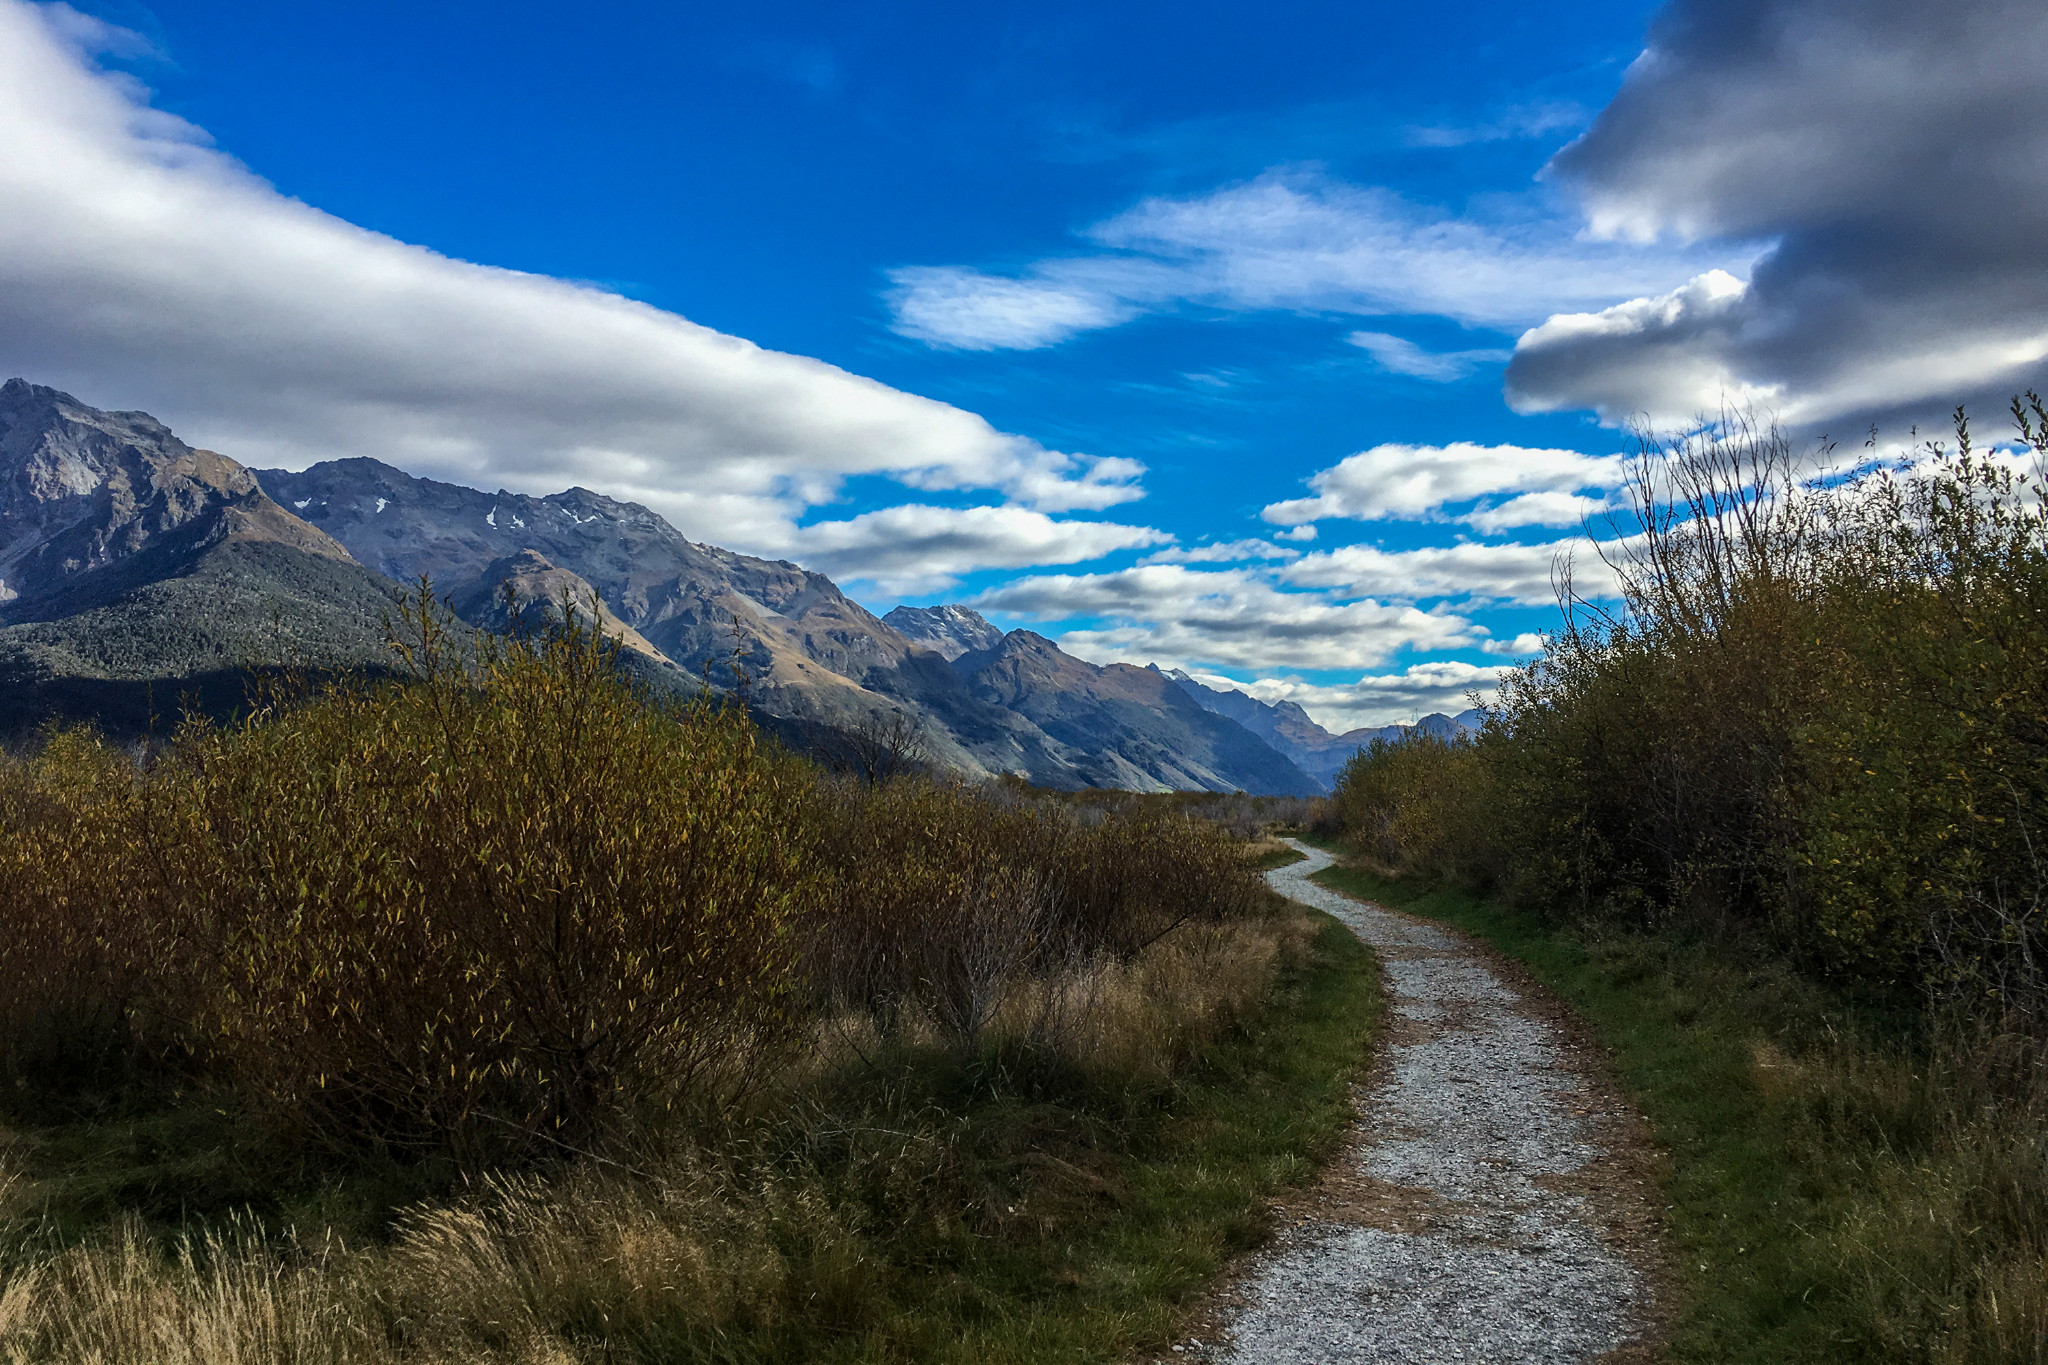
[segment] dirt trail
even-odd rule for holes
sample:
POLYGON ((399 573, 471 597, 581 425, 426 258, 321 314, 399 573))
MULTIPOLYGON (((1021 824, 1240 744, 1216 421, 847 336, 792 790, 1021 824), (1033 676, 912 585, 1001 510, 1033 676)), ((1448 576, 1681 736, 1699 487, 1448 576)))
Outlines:
POLYGON ((1337 916, 1378 952, 1385 964, 1390 1007, 1388 1044, 1359 1098, 1360 1120, 1352 1149, 1338 1158, 1317 1185, 1278 1209, 1288 1226, 1276 1245, 1253 1262, 1220 1301, 1205 1335, 1176 1349, 1182 1355, 1252 1365, 1347 1365, 1351 1362, 1553 1362, 1645 1358, 1656 1333, 1653 1169, 1640 1118, 1612 1092, 1572 1018, 1510 965, 1452 931, 1332 892, 1307 879, 1332 858, 1298 843, 1308 860, 1267 874, 1281 894, 1337 916))

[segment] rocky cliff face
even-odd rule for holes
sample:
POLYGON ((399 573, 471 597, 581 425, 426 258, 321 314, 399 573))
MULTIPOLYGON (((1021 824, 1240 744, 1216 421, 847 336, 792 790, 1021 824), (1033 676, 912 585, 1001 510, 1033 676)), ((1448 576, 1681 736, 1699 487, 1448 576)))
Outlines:
POLYGON ((950 604, 927 608, 898 606, 881 618, 912 642, 932 650, 950 662, 967 653, 992 648, 1003 639, 1004 632, 968 607, 950 604))
POLYGON ((220 454, 187 446, 154 418, 139 412, 100 412, 59 391, 14 378, 0 387, 0 622, 49 619, 100 605, 134 586, 188 573, 209 550, 226 543, 267 543, 345 563, 353 562, 343 546, 277 507, 246 468, 220 454))

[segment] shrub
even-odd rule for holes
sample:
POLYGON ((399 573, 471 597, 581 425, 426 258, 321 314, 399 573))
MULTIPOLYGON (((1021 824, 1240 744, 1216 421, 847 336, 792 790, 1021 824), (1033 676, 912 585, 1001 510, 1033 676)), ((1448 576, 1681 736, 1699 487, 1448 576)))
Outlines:
MULTIPOLYGON (((1607 916, 1643 928, 1681 919, 1766 937, 1813 968, 1892 986, 1925 987, 2048 1023, 2048 869, 2041 861, 2040 814, 2048 797, 2048 705, 2038 683, 2048 662, 2048 528, 2039 489, 2009 461, 1976 453, 1959 412, 1957 442, 1832 484, 1807 476, 1782 435, 1735 415, 1675 440, 1643 433, 1629 491, 1633 510, 1613 551, 1624 604, 1612 612, 1563 588, 1564 620, 1544 659, 1506 678, 1492 723, 1474 746, 1406 745, 1359 755, 1332 802, 1348 836, 1387 867, 1504 887, 1513 899, 1554 916, 1607 916)), ((2022 438, 2048 452, 2048 418, 2033 398, 2014 407, 2022 438)))
POLYGON ((1163 940, 1254 918, 1266 894, 1223 825, 1184 813, 1210 803, 1064 801, 916 776, 835 780, 761 740, 740 706, 656 701, 621 673, 616 646, 565 602, 540 633, 505 640, 463 633, 441 614, 425 584, 400 617, 406 681, 271 688, 230 728, 191 720, 144 766, 77 732, 0 771, 0 870, 9 873, 0 950, 0 1065, 17 1076, 179 1048, 228 1099, 250 1103, 285 1137, 453 1156, 474 1168, 604 1143, 677 1111, 724 1112, 826 1014, 859 1014, 881 1036, 935 1034, 968 1055, 991 1026, 1065 1056, 1119 1053, 1118 1031, 1180 1037, 1150 1001, 1162 974, 1138 960, 1163 940))
POLYGON ((0 977, 0 1078, 21 1091, 47 1095, 77 1088, 134 1060, 161 1020, 152 988, 162 985, 159 968, 172 951, 134 841, 138 794, 134 765, 90 730, 76 729, 47 734, 33 756, 0 762, 0 977))
POLYGON ((1330 815, 1335 824, 1374 864, 1466 884, 1485 885, 1491 873, 1487 810, 1488 772, 1475 741, 1467 737, 1446 738, 1418 731, 1394 741, 1376 739, 1353 755, 1340 773, 1330 815))
POLYGON ((151 777, 146 802, 162 853, 164 890, 213 985, 199 1024, 238 1087, 296 1126, 411 1147, 447 1147, 469 1158, 502 1157, 540 1141, 580 1145, 632 1110, 667 1109, 711 1088, 743 1087, 784 1030, 794 925, 816 898, 800 816, 810 777, 761 747, 742 711, 705 702, 663 709, 620 678, 614 645, 571 614, 559 631, 457 654, 428 595, 408 608, 410 687, 343 687, 305 705, 267 707, 229 731, 192 727, 151 777))

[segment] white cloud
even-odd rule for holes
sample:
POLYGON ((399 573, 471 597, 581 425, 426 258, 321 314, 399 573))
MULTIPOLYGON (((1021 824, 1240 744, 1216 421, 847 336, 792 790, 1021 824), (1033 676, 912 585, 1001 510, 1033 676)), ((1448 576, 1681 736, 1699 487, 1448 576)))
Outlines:
POLYGON ((656 507, 689 535, 772 554, 797 544, 796 520, 855 475, 885 475, 919 489, 989 489, 1041 510, 1105 507, 1137 497, 1138 465, 1052 452, 959 409, 892 389, 816 360, 768 351, 643 304, 571 282, 466 263, 358 227, 283 195, 212 146, 198 129, 154 108, 133 80, 95 69, 88 52, 115 40, 71 11, 0 0, 0 371, 63 387, 96 406, 149 409, 189 439, 258 466, 363 454, 464 483, 546 492, 579 483, 656 507))
POLYGON ((1611 498, 1553 491, 1522 494, 1500 503, 1483 506, 1455 519, 1485 534, 1493 534, 1504 530, 1531 526, 1551 528, 1579 525, 1598 515, 1614 510, 1615 504, 1611 498))
POLYGON ((1498 601, 1526 605, 1550 605, 1555 602, 1554 575, 1560 560, 1569 560, 1577 592, 1592 599, 1614 596, 1613 578, 1591 541, 1575 538, 1533 545, 1468 542, 1450 546, 1391 551, 1361 544, 1313 553, 1278 572, 1289 585, 1335 591, 1343 595, 1399 600, 1455 599, 1476 602, 1498 601))
POLYGON ((1510 359, 1511 350, 1490 348, 1445 352, 1429 352, 1401 337, 1382 332, 1356 331, 1346 338, 1348 343, 1367 351, 1380 367, 1390 372, 1440 382, 1448 382, 1463 378, 1481 365, 1510 359))
POLYGON ((933 491, 995 487, 1021 504, 1044 511, 1100 510, 1140 499, 1145 495, 1137 481, 1146 470, 1142 462, 1122 457, 1094 457, 1080 459, 1020 441, 1003 456, 970 473, 947 465, 892 471, 896 480, 910 487, 933 491))
POLYGON ((1464 617, 1368 600, 1342 600, 1328 593, 1281 591, 1264 572, 1241 569, 1206 571, 1162 563, 1099 574, 1035 576, 993 589, 969 600, 968 605, 1050 622, 1090 617, 1106 624, 1062 633, 1057 643, 1079 656, 1096 662, 1176 660, 1228 667, 1348 668, 1374 666, 1401 649, 1463 647, 1475 643, 1479 635, 1464 617))
POLYGON ((1666 294, 1632 299, 1597 312, 1556 315, 1519 337, 1505 387, 1510 405, 1522 413, 1590 406, 1612 425, 1641 415, 1659 423, 1680 423, 1724 404, 1776 403, 1784 398, 1783 385, 1752 384, 1739 376, 1730 351, 1743 322, 1740 308, 1749 290, 1748 283, 1716 269, 1666 294))
POLYGON ((1219 678, 1201 678, 1211 686, 1233 687, 1266 702, 1294 701, 1327 729, 1340 734, 1350 730, 1410 723, 1427 714, 1456 715, 1470 707, 1470 695, 1476 691, 1489 704, 1508 665, 1475 665, 1458 661, 1435 661, 1413 665, 1399 673, 1361 676, 1354 684, 1317 684, 1293 677, 1264 678, 1246 684, 1219 678))
POLYGON ((1140 564, 1233 563, 1264 560, 1293 560, 1299 558, 1302 552, 1264 539, 1245 539, 1188 547, 1176 547, 1156 552, 1141 559, 1140 564))
POLYGON ((1036 511, 1014 507, 955 508, 908 505, 875 510, 844 520, 822 522, 798 529, 791 548, 806 567, 870 584, 883 593, 906 595, 941 591, 976 569, 1031 567, 1085 562, 1121 550, 1167 543, 1172 537, 1151 528, 1108 523, 1054 519, 1036 511))
POLYGON ((1082 332, 1112 326, 1135 315, 1134 308, 1113 296, 1058 283, 1051 279, 1017 280, 957 267, 905 267, 889 272, 892 288, 884 295, 894 314, 894 328, 900 335, 963 350, 1034 349, 1056 343, 1082 332))
MULTIPOLYGON (((1442 447, 1387 443, 1353 455, 1307 480, 1315 496, 1270 504, 1260 514, 1269 524, 1292 525, 1333 518, 1363 520, 1428 518, 1446 508, 1502 494, 1572 495, 1587 489, 1610 490, 1624 482, 1624 459, 1619 456, 1589 456, 1576 451, 1456 442, 1442 447)), ((1530 502, 1519 496, 1501 505, 1483 504, 1461 519, 1488 530, 1509 526, 1570 524, 1580 518, 1575 514, 1568 521, 1546 520, 1582 504, 1551 498, 1530 502)))
POLYGON ((1567 311, 1522 338, 1508 372, 1509 394, 1523 411, 1591 408, 1611 423, 1642 414, 1677 423, 1728 400, 1762 399, 1792 426, 1856 436, 1870 422, 1938 421, 1957 401, 1999 408, 2014 389, 2040 383, 2048 357, 2048 283, 2039 245, 2048 234, 2048 103, 2039 98, 2038 54, 2048 51, 2048 9, 2035 0, 1753 0, 1672 0, 1659 15, 1619 94, 1585 135, 1552 161, 1554 179, 1581 194, 1593 233, 1637 242, 1773 241, 1744 280, 1702 274, 1679 290, 1652 289, 1615 308, 1567 311))
POLYGON ((1506 641, 1487 641, 1481 647, 1484 653, 1504 656, 1523 657, 1542 654, 1546 648, 1545 639, 1540 633, 1521 633, 1506 641))
POLYGON ((1658 289, 1710 266, 1746 263, 1754 253, 1745 247, 1675 248, 1583 239, 1566 219, 1545 209, 1481 221, 1414 204, 1383 188, 1341 184, 1313 174, 1273 172, 1250 182, 1187 198, 1151 198, 1085 232, 1099 252, 1043 260, 1009 276, 962 267, 913 267, 893 272, 889 298, 898 331, 931 343, 976 349, 1040 347, 1148 313, 1192 305, 1239 311, 1294 309, 1362 315, 1435 314, 1486 327, 1524 327, 1550 313, 1597 306, 1658 289))

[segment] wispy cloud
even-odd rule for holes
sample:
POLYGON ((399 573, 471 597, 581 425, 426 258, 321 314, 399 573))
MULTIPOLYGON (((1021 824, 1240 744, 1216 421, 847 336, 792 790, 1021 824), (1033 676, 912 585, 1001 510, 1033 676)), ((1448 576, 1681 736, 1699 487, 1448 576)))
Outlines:
POLYGON ((1199 570, 1180 565, 1156 564, 1097 574, 1032 576, 978 595, 970 605, 1051 622, 1088 619, 1101 624, 1060 634, 1060 646, 1090 660, 1181 660, 1222 667, 1327 669, 1375 666, 1402 649, 1468 648, 1483 638, 1468 619, 1454 614, 1324 592, 1286 591, 1267 572, 1243 569, 1199 570))
POLYGON ((799 528, 789 548, 807 566, 887 594, 922 594, 950 588, 965 574, 979 570, 1072 564, 1095 560, 1118 551, 1168 543, 1173 537, 1153 528, 1092 521, 1062 520, 1020 507, 945 507, 905 505, 870 511, 848 519, 822 522, 799 528))
POLYGON ((1473 542, 1391 551, 1368 545, 1347 546, 1311 554, 1280 571, 1281 580, 1292 586, 1329 590, 1346 597, 1371 597, 1385 600, 1442 601, 1549 606, 1555 602, 1555 573, 1562 562, 1571 564, 1576 591, 1590 599, 1613 596, 1613 580, 1593 543, 1580 537, 1532 545, 1473 542))
POLYGON ((1485 348, 1446 352, 1430 352, 1403 338, 1383 332, 1355 331, 1346 338, 1347 342, 1368 352, 1380 367, 1390 372, 1440 382, 1459 380, 1483 365, 1505 362, 1513 353, 1507 348, 1485 348))
POLYGON ((1460 216, 1408 200, 1384 188, 1347 184, 1310 171, 1278 171, 1194 197, 1148 199, 1082 233, 1095 251, 1044 259, 1016 272, 998 273, 968 266, 908 267, 893 271, 887 297, 899 332, 934 344, 969 349, 1035 349, 1150 313, 1190 306, 1234 311, 1299 310, 1366 316, 1430 314, 1481 327, 1518 329, 1553 313, 1607 303, 1669 285, 1711 265, 1743 264, 1752 253, 1730 248, 1675 248, 1583 239, 1574 220, 1537 200, 1511 205, 1494 217, 1460 216))
POLYGON ((1590 117, 1589 111, 1575 102, 1552 102, 1511 107, 1490 118, 1478 121, 1412 125, 1406 131, 1404 141, 1414 147, 1451 148, 1483 143, 1541 138, 1584 126, 1590 117))
POLYGON ((1238 563, 1256 561, 1290 561, 1299 558, 1303 552, 1265 539, 1244 539, 1233 541, 1167 549, 1146 556, 1140 564, 1238 563))
POLYGON ((966 350, 1034 349, 1060 342, 1080 333, 1113 326, 1138 315, 1139 306, 1110 290, 1051 271, 1036 278, 1011 279, 957 267, 907 267, 890 271, 891 288, 885 296, 894 316, 894 329, 901 335, 937 345, 966 350))

